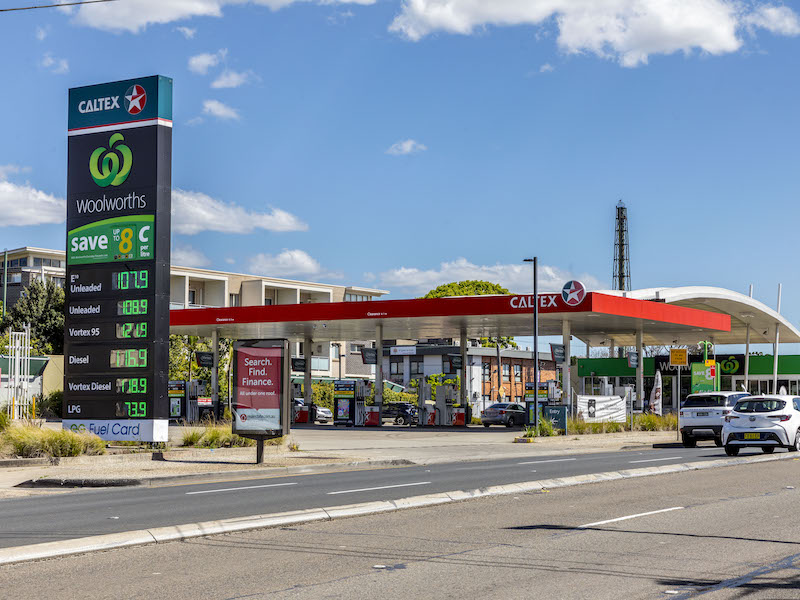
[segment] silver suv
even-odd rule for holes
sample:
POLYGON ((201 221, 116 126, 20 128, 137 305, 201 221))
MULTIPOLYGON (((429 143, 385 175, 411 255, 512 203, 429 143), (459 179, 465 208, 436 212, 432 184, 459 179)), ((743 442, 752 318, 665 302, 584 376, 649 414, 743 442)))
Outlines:
POLYGON ((713 439, 718 448, 723 445, 722 437, 722 429, 725 417, 732 411, 737 401, 750 395, 744 392, 723 391, 719 392, 705 392, 692 394, 686 397, 681 406, 680 413, 680 430, 684 447, 695 447, 699 439, 713 439))

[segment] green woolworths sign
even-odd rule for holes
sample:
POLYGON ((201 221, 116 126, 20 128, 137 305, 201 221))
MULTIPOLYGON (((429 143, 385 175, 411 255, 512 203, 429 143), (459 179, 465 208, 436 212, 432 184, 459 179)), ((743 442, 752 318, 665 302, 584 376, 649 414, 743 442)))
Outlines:
POLYGON ((143 260, 154 258, 154 215, 130 215, 132 216, 112 218, 93 222, 68 232, 68 260, 70 264, 108 263, 118 261, 143 260))
POLYGON ((692 393, 698 392, 715 391, 715 381, 711 374, 711 367, 706 367, 704 363, 691 363, 691 389, 692 393))

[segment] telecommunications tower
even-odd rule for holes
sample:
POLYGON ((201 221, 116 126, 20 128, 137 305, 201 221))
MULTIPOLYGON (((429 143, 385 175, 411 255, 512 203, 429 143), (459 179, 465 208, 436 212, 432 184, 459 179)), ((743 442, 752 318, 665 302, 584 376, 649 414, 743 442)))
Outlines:
POLYGON ((631 291, 630 262, 627 209, 621 199, 616 206, 616 222, 614 242, 614 254, 612 282, 612 290, 631 291))

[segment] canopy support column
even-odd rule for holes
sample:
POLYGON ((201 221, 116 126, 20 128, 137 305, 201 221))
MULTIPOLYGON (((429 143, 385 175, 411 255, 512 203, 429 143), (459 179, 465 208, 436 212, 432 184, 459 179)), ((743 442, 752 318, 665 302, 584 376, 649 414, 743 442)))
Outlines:
POLYGON ((636 394, 638 399, 642 401, 642 406, 644 410, 644 383, 643 381, 644 377, 643 336, 643 332, 640 328, 636 333, 636 349, 638 357, 638 361, 636 371, 636 394))
MULTIPOLYGON (((775 339, 773 353, 773 377, 772 394, 778 394, 779 392, 777 387, 778 379, 778 360, 780 337, 780 324, 776 322, 775 329, 775 339)), ((778 288, 777 311, 780 315, 781 305, 781 300, 782 284, 779 284, 778 288)))
POLYGON ((219 358, 219 331, 215 328, 212 332, 213 366, 211 373, 212 405, 219 408, 219 382, 218 378, 219 358))
POLYGON ((383 370, 383 325, 379 323, 376 327, 376 356, 377 354, 375 370, 375 404, 379 406, 383 405, 383 383, 384 379, 383 370))
MULTIPOLYGON (((564 362, 562 365, 562 391, 563 395, 562 402, 568 406, 570 411, 572 406, 572 393, 570 371, 570 362, 571 350, 570 346, 571 338, 571 323, 565 319, 562 322, 562 342, 564 346, 564 362)), ((538 390, 535 392, 538 394, 538 390)))
MULTIPOLYGON (((460 351, 462 367, 460 377, 460 384, 459 397, 461 406, 466 409, 468 404, 467 385, 467 374, 468 370, 467 363, 467 341, 466 330, 462 327, 460 334, 460 351)), ((465 424, 470 425, 467 421, 465 424)))
MULTIPOLYGON (((748 320, 746 328, 745 356, 744 361, 744 380, 745 392, 749 392, 749 374, 750 352, 750 334, 751 326, 748 320)), ((750 284, 749 289, 749 297, 753 298, 753 284, 750 284)))
POLYGON ((310 409, 313 399, 312 374, 312 357, 313 353, 312 349, 313 339, 307 336, 304 340, 304 354, 305 362, 303 386, 303 390, 304 404, 310 409))

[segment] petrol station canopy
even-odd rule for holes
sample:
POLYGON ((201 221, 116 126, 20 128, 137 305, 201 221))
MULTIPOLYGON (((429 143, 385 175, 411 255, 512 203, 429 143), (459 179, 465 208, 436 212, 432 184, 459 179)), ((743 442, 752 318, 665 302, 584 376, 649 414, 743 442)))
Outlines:
MULTIPOLYGON (((377 326, 382 326, 382 339, 459 338, 462 334, 469 338, 504 336, 531 336, 533 331, 533 295, 495 295, 420 299, 385 300, 362 302, 321 303, 172 310, 170 320, 170 333, 210 337, 215 330, 222 337, 237 339, 276 339, 328 341, 376 339, 377 326)), ((741 315, 728 313, 724 297, 716 304, 704 304, 702 299, 688 297, 670 301, 660 297, 649 298, 627 297, 613 293, 587 292, 578 299, 559 293, 539 294, 539 336, 571 335, 594 345, 635 346, 637 331, 642 331, 644 345, 689 344, 711 339, 719 343, 744 343, 744 330, 740 327, 741 315)), ((782 341, 800 341, 800 333, 773 311, 771 326, 774 334, 775 323, 779 321, 790 339, 785 339, 781 329, 782 341)), ((761 318, 766 311, 757 309, 751 298, 747 309, 761 318)), ((733 312, 739 305, 729 303, 733 312)))

